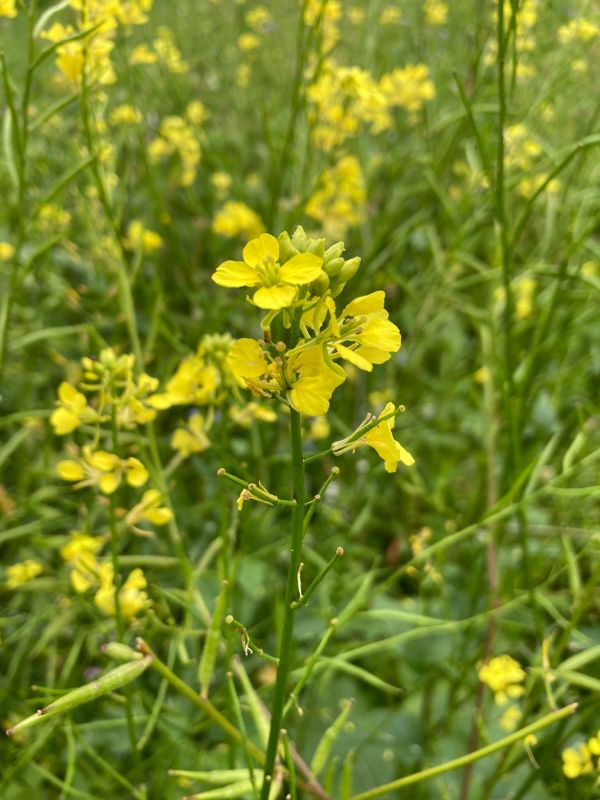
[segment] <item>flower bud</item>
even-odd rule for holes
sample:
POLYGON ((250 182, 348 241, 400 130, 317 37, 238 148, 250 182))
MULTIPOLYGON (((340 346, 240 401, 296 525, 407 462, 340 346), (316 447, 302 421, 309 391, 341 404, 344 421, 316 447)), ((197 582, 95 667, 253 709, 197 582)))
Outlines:
POLYGON ((336 244, 332 245, 325 251, 324 258, 325 263, 338 258, 344 253, 345 247, 343 242, 337 242, 336 244))
POLYGON ((322 273, 321 276, 311 283, 309 287, 312 294, 316 296, 322 296, 326 292, 329 287, 329 283, 330 283, 328 275, 326 273, 322 273))
POLYGON ((361 262, 361 258, 357 256, 346 261, 343 268, 339 273, 337 277, 340 282, 345 283, 353 277, 357 272, 361 262))
POLYGON ((282 264, 289 260, 293 256, 298 254, 299 250, 295 247, 287 231, 281 232, 278 237, 279 247, 279 255, 280 263, 282 264))
POLYGON ((325 239, 310 239, 306 252, 317 255, 322 258, 324 257, 325 249, 325 239))
POLYGON ((338 257, 324 263, 323 268, 327 274, 331 277, 337 276, 344 266, 345 262, 342 257, 338 257))
POLYGON ((309 242, 308 238, 302 226, 298 226, 292 236, 291 241, 295 248, 296 247, 299 252, 305 252, 308 246, 309 242))

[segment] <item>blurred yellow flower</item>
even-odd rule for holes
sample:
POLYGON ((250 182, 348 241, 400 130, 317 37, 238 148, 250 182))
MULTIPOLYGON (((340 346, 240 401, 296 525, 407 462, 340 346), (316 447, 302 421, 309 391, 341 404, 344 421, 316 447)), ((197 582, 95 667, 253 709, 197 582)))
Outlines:
POLYGON ((181 458, 188 458, 191 454, 202 452, 210 447, 211 443, 206 432, 206 422, 204 418, 201 414, 196 412, 191 415, 188 420, 185 428, 178 427, 174 432, 171 441, 171 447, 179 452, 181 458))
POLYGON ((15 589, 24 584, 32 580, 43 572, 43 567, 41 563, 31 559, 23 561, 7 567, 5 572, 7 589, 15 589))
POLYGON ((264 226, 259 216, 244 203, 236 201, 227 201, 216 213, 212 223, 212 230, 219 235, 229 238, 240 236, 247 238, 252 238, 261 234, 264 230, 264 226))
POLYGON ((16 0, 0 0, 0 17, 7 17, 11 18, 16 16, 17 12, 16 7, 16 0))
MULTIPOLYGON (((147 587, 147 582, 142 570, 136 567, 129 575, 119 591, 119 604, 121 614, 127 619, 133 618, 141 611, 149 607, 150 603, 147 593, 143 590, 147 587)), ((98 608, 106 614, 112 616, 116 615, 114 576, 113 565, 107 562, 100 567, 100 587, 94 596, 94 601, 98 608)))
POLYGON ((511 699, 515 699, 523 696, 525 690, 522 684, 527 676, 520 663, 507 654, 493 658, 479 666, 478 673, 479 679, 484 683, 494 692, 495 702, 499 705, 504 705, 511 699))
POLYGON ((7 242, 0 242, 0 261, 7 261, 11 259, 14 254, 14 249, 13 245, 7 242))

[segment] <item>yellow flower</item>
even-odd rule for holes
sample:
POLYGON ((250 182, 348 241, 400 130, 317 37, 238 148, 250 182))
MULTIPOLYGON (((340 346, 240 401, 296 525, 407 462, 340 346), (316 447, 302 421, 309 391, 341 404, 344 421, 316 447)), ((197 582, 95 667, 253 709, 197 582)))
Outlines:
POLYGON ((0 17, 7 17, 11 18, 17 16, 16 4, 16 0, 0 0, 0 17))
POLYGON ((332 449, 335 455, 340 455, 349 451, 355 452, 356 448, 365 445, 372 447, 383 460, 386 471, 392 473, 396 471, 398 462, 411 467, 415 462, 411 454, 393 438, 392 431, 394 427, 396 407, 390 402, 384 408, 377 418, 381 422, 363 433, 362 431, 373 423, 374 418, 370 413, 354 432, 344 439, 332 443, 332 449))
POLYGON ((129 64, 133 65, 148 64, 156 63, 158 59, 157 55, 145 44, 140 44, 132 49, 129 58, 129 64))
POLYGON ((77 460, 69 459, 59 461, 56 468, 59 476, 64 480, 76 483, 76 489, 97 485, 102 493, 109 495, 115 492, 120 485, 124 475, 128 484, 135 487, 141 487, 148 479, 148 473, 145 467, 138 459, 131 457, 123 461, 116 455, 103 450, 93 451, 88 445, 82 448, 82 458, 77 460))
POLYGON ((206 433, 206 422, 203 416, 198 413, 193 413, 189 419, 185 428, 177 428, 173 434, 171 441, 172 448, 178 451, 182 458, 188 458, 192 453, 198 453, 202 452, 210 447, 211 443, 206 433))
POLYGON ((500 718, 499 723, 502 729, 508 732, 515 730, 522 716, 522 712, 517 705, 511 704, 505 709, 500 718))
POLYGON ((260 43, 260 38, 252 33, 243 33, 238 39, 238 46, 242 52, 248 52, 255 49, 259 47, 260 43))
POLYGON ((129 225, 127 229, 127 235, 123 245, 128 249, 133 250, 140 250, 144 253, 151 253, 161 248, 163 241, 159 234, 144 227, 142 222, 138 220, 133 220, 129 225))
POLYGON ((139 503, 134 506, 128 513, 126 517, 127 524, 131 526, 139 532, 146 533, 136 528, 138 522, 147 521, 159 526, 163 525, 169 522, 173 519, 173 512, 168 508, 160 505, 162 499, 160 491, 151 488, 144 493, 139 503))
POLYGON ((62 382, 59 387, 58 393, 59 397, 58 407, 53 411, 50 417, 50 422, 54 429, 55 434, 60 436, 69 434, 82 424, 97 422, 102 419, 98 413, 88 405, 86 397, 67 382, 62 382))
POLYGON ((574 779, 582 775, 593 773, 593 764, 590 751, 586 744, 581 743, 574 747, 566 748, 562 753, 563 767, 562 767, 564 775, 570 779, 574 779))
POLYGON ((233 422, 238 425, 245 428, 250 428, 254 421, 274 422, 277 418, 276 412, 272 409, 253 401, 252 401, 241 407, 233 405, 229 410, 229 414, 233 422))
POLYGON ((209 403, 213 400, 220 381, 218 370, 212 365, 206 363, 204 359, 195 354, 184 359, 180 364, 175 374, 166 384, 166 392, 159 394, 151 395, 148 399, 148 403, 154 408, 162 410, 169 408, 174 405, 201 405, 209 403))
POLYGON ((266 30, 272 23, 272 17, 270 12, 267 7, 263 5, 259 5, 247 12, 245 16, 245 20, 249 27, 258 32, 266 30))
POLYGON ((268 366, 263 349, 258 341, 250 338, 243 338, 233 342, 226 359, 227 365, 242 388, 247 386, 247 380, 260 378, 268 372, 268 366))
MULTIPOLYGON (((125 618, 130 619, 150 605, 148 596, 144 589, 148 585, 142 569, 136 568, 129 575, 119 592, 119 604, 121 613, 125 618)), ((95 604, 106 614, 113 617, 116 613, 114 575, 112 564, 108 563, 102 565, 100 569, 100 587, 94 597, 95 604)))
POLYGON ((379 21, 381 25, 389 25, 396 24, 400 21, 401 15, 399 9, 392 7, 386 7, 381 13, 379 21))
POLYGON ((210 176, 211 183, 219 195, 226 194, 230 187, 232 182, 231 175, 223 171, 217 171, 210 176))
POLYGON ((183 60, 181 54, 176 45, 174 35, 168 27, 162 26, 158 30, 158 37, 153 42, 154 49, 157 54, 159 59, 165 65, 169 72, 176 74, 186 73, 189 69, 189 64, 183 60))
POLYGON ((244 247, 243 254, 244 261, 226 261, 219 266, 212 276, 213 281, 219 285, 227 287, 260 287, 253 293, 252 302, 260 308, 268 310, 277 310, 291 306, 298 297, 298 287, 306 285, 324 275, 322 268, 323 259, 311 253, 300 253, 293 256, 282 265, 278 261, 280 253, 278 240, 270 234, 261 234, 258 238, 251 241, 244 247))
POLYGON ((212 225, 212 230, 219 235, 229 238, 234 238, 238 236, 243 236, 247 238, 257 236, 264 231, 264 226, 259 216, 244 203, 235 201, 228 201, 216 212, 212 225))
POLYGON ((448 7, 446 3, 441 0, 425 0, 423 7, 426 23, 430 25, 443 25, 446 23, 448 14, 448 7))
POLYGON ((435 97, 435 85, 431 79, 428 67, 424 64, 413 64, 402 68, 398 68, 389 73, 383 75, 379 84, 379 88, 391 106, 397 106, 411 113, 419 111, 425 103, 435 97))
POLYGON ((114 108, 110 113, 110 122, 114 125, 131 125, 139 123, 142 121, 143 117, 140 111, 130 104, 124 104, 114 108))
POLYGON ((296 411, 311 416, 320 416, 326 413, 329 408, 331 397, 336 388, 344 382, 345 375, 331 368, 325 360, 322 348, 318 346, 311 346, 295 354, 291 355, 286 366, 286 375, 290 389, 287 394, 289 402, 296 411))
POLYGON ((499 705, 504 705, 511 699, 516 699, 524 694, 524 687, 520 685, 525 679, 526 674, 519 663, 509 655, 505 654, 494 658, 479 667, 478 674, 480 680, 484 683, 494 692, 495 702, 499 705))
POLYGON ((103 546, 103 539, 74 531, 68 543, 61 548, 60 553, 61 557, 72 566, 70 577, 71 583, 75 592, 82 593, 86 591, 97 582, 100 566, 96 558, 96 554, 103 546))
POLYGON ((193 100, 186 106, 185 116, 190 123, 194 125, 200 125, 205 122, 209 115, 209 113, 205 105, 199 100, 193 100))
POLYGON ((14 253, 14 249, 13 245, 7 242, 0 242, 0 261, 7 261, 13 257, 14 253))
POLYGON ((391 353, 399 351, 401 344, 401 335, 399 330, 388 318, 388 312, 384 309, 385 293, 381 290, 355 299, 344 308, 338 320, 332 320, 330 327, 337 340, 332 346, 335 353, 355 366, 366 371, 372 371, 373 365, 385 363, 391 357, 391 353))
POLYGON ((10 589, 15 589, 24 584, 32 580, 44 571, 41 562, 29 559, 22 562, 16 563, 6 568, 6 586, 10 589))

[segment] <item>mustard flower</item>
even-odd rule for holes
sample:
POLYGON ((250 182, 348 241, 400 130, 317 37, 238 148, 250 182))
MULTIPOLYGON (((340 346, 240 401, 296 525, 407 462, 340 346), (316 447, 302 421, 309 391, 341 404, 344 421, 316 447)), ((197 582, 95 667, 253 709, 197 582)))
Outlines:
POLYGON ((564 775, 570 779, 574 779, 586 774, 590 774, 594 771, 594 767, 589 746, 583 742, 574 747, 566 748, 562 753, 563 766, 562 767, 564 775))
POLYGON ((103 419, 92 407, 88 405, 86 397, 67 382, 62 382, 59 387, 58 394, 58 407, 51 413, 50 422, 56 435, 62 436, 70 433, 82 424, 99 422, 103 419))
POLYGON ((515 699, 523 696, 525 690, 522 684, 527 675, 519 663, 509 655, 505 654, 494 658, 480 666, 478 671, 479 679, 484 683, 494 692, 495 702, 499 705, 504 705, 511 699, 515 699))
POLYGON ((212 223, 212 231, 220 235, 229 238, 233 238, 241 235, 248 238, 257 236, 264 232, 264 226, 259 216, 244 203, 236 201, 227 201, 216 213, 212 223))
POLYGON ((173 513, 169 508, 161 506, 162 497, 160 491, 153 489, 146 490, 141 499, 128 513, 125 518, 128 525, 138 532, 146 535, 146 532, 136 527, 139 522, 146 521, 159 526, 166 524, 173 519, 173 513))
POLYGON ((200 413, 196 412, 190 416, 184 429, 180 427, 175 430, 171 439, 171 447, 177 451, 182 458, 188 458, 191 454, 202 452, 210 447, 211 443, 206 432, 207 424, 205 419, 200 413))
POLYGON ((7 242, 0 242, 0 261, 5 262, 9 260, 13 257, 14 253, 14 246, 7 242))
POLYGON ((207 364, 205 360, 197 355, 193 355, 186 358, 181 362, 172 378, 167 382, 164 393, 155 394, 148 397, 148 402, 153 408, 162 410, 177 405, 203 405, 211 402, 214 398, 220 382, 219 372, 214 365, 207 364))
POLYGON ((389 320, 389 313, 384 309, 385 293, 380 290, 357 298, 345 306, 338 320, 332 320, 331 329, 336 338, 332 344, 332 350, 343 359, 366 371, 372 371, 373 365, 385 363, 391 357, 391 353, 399 351, 401 344, 401 335, 396 325, 389 320))
POLYGON ((321 277, 323 259, 313 253, 300 253, 291 257, 282 266, 279 262, 280 252, 279 242, 274 236, 265 233, 248 243, 243 250, 243 261, 226 261, 219 266, 212 276, 213 282, 225 287, 260 287, 253 293, 252 302, 260 308, 268 310, 278 310, 290 307, 298 297, 298 287, 304 286, 321 277))
POLYGON ((322 348, 317 346, 311 346, 290 357, 285 367, 287 381, 290 388, 286 395, 291 406, 300 413, 311 416, 321 416, 328 411, 331 398, 335 389, 345 381, 345 373, 340 369, 335 369, 327 363, 322 348))
POLYGON ((402 463, 407 466, 411 466, 415 463, 412 455, 398 442, 394 438, 392 432, 394 427, 397 410, 394 404, 389 402, 376 419, 381 421, 373 427, 374 418, 370 413, 354 432, 344 439, 333 443, 332 448, 334 455, 340 455, 349 451, 354 452, 359 446, 366 445, 372 447, 384 462, 385 471, 391 473, 396 472, 398 463, 402 463))
MULTIPOLYGON (((142 569, 136 568, 130 573, 119 591, 119 603, 121 614, 127 619, 132 619, 141 611, 149 607, 150 603, 147 593, 143 590, 147 587, 147 582, 142 569)), ((113 565, 107 562, 100 567, 100 587, 95 594, 94 601, 98 608, 106 614, 113 617, 116 613, 114 576, 113 565)))
POLYGON ((135 107, 129 104, 124 104, 114 108, 110 113, 109 117, 110 121, 113 125, 132 125, 140 123, 143 118, 142 113, 135 107))
POLYGON ((144 227, 143 223, 139 220, 134 220, 129 223, 127 230, 127 235, 124 241, 124 246, 130 250, 140 250, 146 254, 154 252, 162 247, 163 243, 162 237, 155 232, 144 227))
POLYGON ((142 463, 137 459, 132 457, 122 460, 115 454, 100 450, 94 451, 88 446, 83 446, 82 451, 82 458, 77 460, 69 459, 59 461, 56 468, 59 476, 64 480, 74 482, 76 489, 97 485, 101 492, 107 495, 114 493, 120 485, 124 476, 129 485, 138 488, 144 485, 148 479, 148 472, 142 463))
POLYGON ((61 548, 60 555, 71 567, 70 580, 75 593, 83 593, 97 583, 100 566, 95 556, 103 546, 103 538, 74 531, 66 545, 61 548))
POLYGON ((41 563, 33 559, 29 559, 24 561, 16 563, 6 568, 6 586, 10 589, 15 589, 32 580, 43 572, 43 567, 41 563))
POLYGON ((130 65, 153 64, 158 60, 158 56, 145 44, 140 44, 133 48, 128 59, 130 65))
POLYGON ((16 0, 0 0, 0 17, 5 17, 12 18, 17 15, 16 4, 16 0))

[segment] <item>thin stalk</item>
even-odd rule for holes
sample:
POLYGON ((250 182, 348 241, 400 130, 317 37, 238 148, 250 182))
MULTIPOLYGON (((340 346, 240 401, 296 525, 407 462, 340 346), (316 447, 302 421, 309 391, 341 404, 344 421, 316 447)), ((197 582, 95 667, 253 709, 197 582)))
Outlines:
POLYGON ((436 766, 420 771, 367 791, 353 796, 350 800, 369 800, 432 778, 450 771, 464 767, 487 756, 516 744, 529 736, 574 713, 578 707, 576 702, 557 711, 553 711, 532 723, 509 735, 478 750, 436 766))
POLYGON ((291 435, 293 492, 296 505, 293 510, 290 555, 285 598, 283 624, 279 650, 279 662, 271 713, 271 720, 265 765, 265 778, 261 791, 261 800, 268 800, 270 785, 272 780, 277 752, 288 678, 291 666, 294 622, 294 610, 292 606, 296 589, 296 579, 301 556, 304 523, 305 481, 302 446, 301 418, 298 411, 290 410, 290 431, 291 435))

